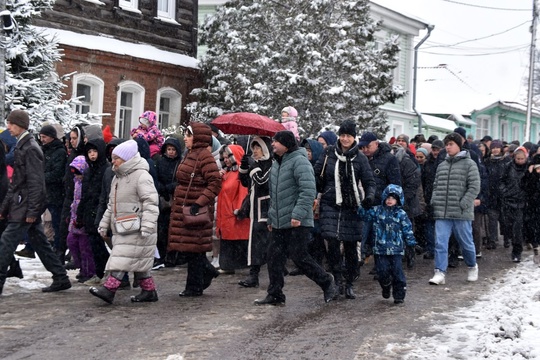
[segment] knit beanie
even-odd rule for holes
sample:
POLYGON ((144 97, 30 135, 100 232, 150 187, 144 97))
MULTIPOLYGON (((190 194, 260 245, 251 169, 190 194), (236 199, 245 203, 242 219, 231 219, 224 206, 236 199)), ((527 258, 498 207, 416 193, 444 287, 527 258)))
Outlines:
POLYGON ((12 111, 11 112, 8 117, 7 120, 10 124, 13 124, 18 126, 24 129, 28 129, 29 127, 30 122, 29 117, 26 111, 16 109, 12 111))
POLYGON ((286 107, 282 109, 282 113, 285 112, 288 114, 288 117, 295 118, 298 116, 298 112, 297 111, 294 107, 290 106, 286 106, 286 107))
POLYGON ((499 140, 493 140, 490 146, 490 149, 498 148, 502 149, 503 147, 503 143, 499 140))
POLYGON ((336 134, 332 131, 324 131, 317 137, 319 137, 323 138, 328 146, 333 145, 335 145, 337 138, 336 134))
POLYGON ((432 149, 435 148, 441 149, 444 148, 444 144, 441 140, 437 139, 432 142, 432 149))
POLYGON ((84 131, 85 131, 85 135, 87 140, 101 139, 103 140, 104 139, 103 132, 100 125, 96 124, 92 124, 85 126, 84 131))
POLYGON ((296 140, 294 134, 290 131, 286 130, 284 131, 280 131, 275 134, 273 138, 276 141, 280 143, 284 146, 289 149, 291 149, 297 146, 296 140))
POLYGON ((340 126, 338 133, 338 135, 346 134, 351 135, 351 136, 356 138, 357 134, 356 129, 356 123, 350 120, 345 120, 340 126))
POLYGON ((410 140, 409 136, 404 134, 400 134, 396 139, 396 141, 401 140, 401 141, 405 141, 408 146, 410 141, 410 140))
POLYGON ((428 150, 424 148, 419 148, 416 150, 418 154, 418 152, 420 152, 426 156, 427 158, 428 154, 428 150))
POLYGON ((459 133, 455 132, 448 134, 444 139, 444 143, 445 145, 449 143, 448 142, 452 141, 456 143, 459 147, 461 149, 463 145, 463 138, 459 133))
POLYGON ((458 128, 454 129, 454 132, 459 134, 460 135, 464 138, 466 138, 466 130, 462 127, 456 127, 458 128))
POLYGON ((514 153, 518 151, 522 151, 525 155, 527 158, 528 156, 528 151, 524 146, 521 146, 517 147, 515 151, 514 152, 514 153))
POLYGON ((112 155, 115 155, 122 159, 122 160, 127 161, 134 157, 138 152, 138 146, 136 141, 132 140, 128 140, 115 147, 113 150, 112 155))
POLYGON ((56 128, 51 125, 46 125, 42 127, 39 133, 41 135, 45 135, 55 139, 57 138, 57 132, 56 128))

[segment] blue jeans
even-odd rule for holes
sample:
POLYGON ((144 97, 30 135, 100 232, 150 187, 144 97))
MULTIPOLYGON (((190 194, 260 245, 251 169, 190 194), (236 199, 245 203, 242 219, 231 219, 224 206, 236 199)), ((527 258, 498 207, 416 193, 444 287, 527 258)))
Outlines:
POLYGON ((58 257, 54 252, 44 232, 43 226, 39 218, 35 223, 17 222, 9 222, 0 239, 0 288, 4 285, 7 273, 7 269, 11 262, 13 254, 21 240, 28 234, 28 239, 33 248, 38 255, 46 270, 53 274, 53 280, 62 280, 67 279, 66 271, 58 257))
POLYGON ((448 246, 450 235, 453 233, 459 244, 462 250, 462 254, 464 261, 468 267, 474 267, 476 264, 476 255, 472 232, 472 221, 466 220, 438 219, 435 223, 436 238, 435 251, 435 268, 440 270, 446 272, 448 265, 448 246))

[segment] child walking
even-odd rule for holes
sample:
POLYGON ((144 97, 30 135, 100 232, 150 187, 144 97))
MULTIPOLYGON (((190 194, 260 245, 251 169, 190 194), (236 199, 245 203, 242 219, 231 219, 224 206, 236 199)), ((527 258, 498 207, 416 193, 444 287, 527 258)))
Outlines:
POLYGON ((395 304, 403 304, 406 293, 406 279, 402 267, 402 259, 405 253, 405 246, 415 247, 416 243, 410 220, 403 209, 404 197, 402 188, 398 185, 390 184, 382 193, 382 205, 367 210, 359 206, 358 213, 365 220, 373 223, 374 237, 370 239, 364 239, 363 249, 369 254, 374 254, 375 264, 379 282, 382 288, 382 298, 389 299, 392 292, 395 304))
POLYGON ((69 233, 67 237, 67 244, 73 259, 74 266, 80 268, 80 273, 78 276, 78 282, 83 283, 91 279, 96 274, 94 258, 89 237, 84 227, 83 223, 77 221, 77 212, 82 196, 82 185, 84 174, 89 168, 84 155, 79 155, 70 164, 70 169, 74 176, 74 188, 73 201, 71 205, 71 215, 68 229, 69 233))

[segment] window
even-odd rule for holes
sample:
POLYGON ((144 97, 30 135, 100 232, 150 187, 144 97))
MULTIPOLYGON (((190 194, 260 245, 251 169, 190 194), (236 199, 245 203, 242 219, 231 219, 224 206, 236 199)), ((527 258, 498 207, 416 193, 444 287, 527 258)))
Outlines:
POLYGON ((489 118, 485 117, 478 117, 476 120, 477 127, 476 130, 476 139, 481 139, 486 135, 493 135, 489 133, 489 118))
POLYGON ((513 124, 512 127, 512 138, 508 141, 519 140, 521 139, 520 132, 520 125, 518 124, 513 124))
POLYGON ((135 12, 140 13, 142 12, 138 9, 138 0, 119 0, 119 5, 123 10, 135 12))
POLYGON ((117 101, 117 109, 115 127, 115 135, 122 139, 130 139, 130 130, 138 126, 138 117, 144 112, 144 97, 145 93, 143 87, 136 83, 131 81, 125 81, 118 84, 117 101))
POLYGON ((175 19, 175 9, 176 7, 175 0, 157 0, 157 5, 158 11, 157 13, 159 18, 175 19))
POLYGON ((501 130, 500 137, 502 141, 508 141, 509 134, 508 123, 506 122, 501 122, 501 130))
POLYGON ((78 98, 78 102, 75 106, 74 111, 80 114, 84 114, 88 113, 99 114, 103 113, 103 100, 104 82, 99 78, 93 75, 84 73, 74 75, 73 80, 73 89, 72 98, 78 98))
POLYGON ((177 91, 171 88, 164 88, 158 90, 157 97, 158 108, 156 112, 158 115, 158 126, 160 129, 164 129, 174 125, 179 125, 181 116, 181 94, 177 91))

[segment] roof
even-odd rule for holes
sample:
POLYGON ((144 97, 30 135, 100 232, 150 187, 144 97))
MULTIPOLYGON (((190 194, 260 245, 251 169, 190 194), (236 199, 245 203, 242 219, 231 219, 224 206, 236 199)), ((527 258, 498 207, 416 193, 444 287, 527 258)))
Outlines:
MULTIPOLYGON (((478 110, 474 110, 472 113, 484 112, 496 107, 503 109, 511 110, 523 113, 527 113, 527 105, 522 103, 509 101, 498 101, 478 110)), ((532 107, 532 112, 536 117, 540 117, 540 109, 532 107)))
POLYGON ((88 35, 65 30, 54 29, 50 28, 36 27, 36 29, 43 31, 44 35, 51 38, 55 36, 59 44, 117 54, 130 56, 138 58, 190 68, 198 69, 198 59, 185 55, 159 49, 151 45, 132 43, 115 39, 104 35, 102 36, 88 35))
POLYGON ((453 121, 441 118, 435 116, 422 114, 422 119, 425 124, 426 125, 432 128, 436 128, 447 131, 453 132, 454 130, 457 126, 455 122, 453 121))

